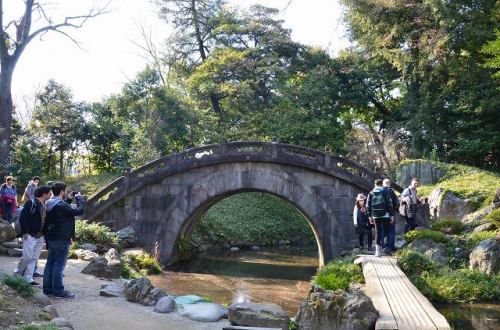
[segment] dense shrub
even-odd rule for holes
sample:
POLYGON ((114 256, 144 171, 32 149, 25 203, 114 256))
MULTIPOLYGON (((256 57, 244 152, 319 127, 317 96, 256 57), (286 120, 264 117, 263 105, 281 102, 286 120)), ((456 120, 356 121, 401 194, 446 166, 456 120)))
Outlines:
POLYGON ((444 234, 440 232, 432 230, 429 230, 425 229, 427 230, 413 230, 406 233, 404 237, 407 242, 409 243, 417 239, 430 239, 436 242, 443 243, 447 243, 447 240, 444 234))
POLYGON ((126 254, 122 259, 122 277, 127 278, 135 278, 155 274, 160 274, 162 270, 160 263, 154 257, 147 253, 138 255, 130 254, 126 254))
POLYGON ((403 249, 399 254, 398 263, 400 267, 406 274, 410 276, 415 275, 419 275, 425 271, 434 271, 437 265, 428 258, 422 254, 408 249, 403 249))
POLYGON ((353 264, 351 259, 338 259, 329 263, 325 266, 319 269, 314 281, 315 284, 317 284, 326 290, 335 290, 339 289, 346 290, 349 288, 350 283, 364 283, 364 278, 362 272, 359 266, 353 264))
POLYGON ((458 220, 449 219, 445 220, 435 221, 431 223, 431 229, 437 231, 439 231, 445 234, 458 234, 464 230, 465 226, 462 222, 458 220))
POLYGON ((115 233, 114 233, 107 227, 101 224, 97 223, 90 223, 86 220, 77 220, 75 225, 76 237, 76 242, 80 244, 88 243, 104 245, 117 244, 118 240, 115 233))
POLYGON ((3 279, 3 283, 10 287, 19 293, 22 297, 27 298, 33 297, 35 292, 33 286, 28 283, 23 277, 17 276, 7 276, 3 279))

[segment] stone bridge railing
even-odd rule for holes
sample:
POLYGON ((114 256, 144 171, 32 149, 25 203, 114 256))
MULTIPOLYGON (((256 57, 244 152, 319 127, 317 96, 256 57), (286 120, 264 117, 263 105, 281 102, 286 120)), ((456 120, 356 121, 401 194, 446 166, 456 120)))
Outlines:
POLYGON ((368 191, 372 188, 375 174, 364 166, 344 158, 326 152, 322 152, 306 147, 279 143, 253 142, 229 142, 231 143, 216 144, 192 148, 163 157, 127 172, 119 178, 88 199, 85 216, 88 220, 93 220, 108 207, 112 205, 130 193, 162 178, 194 168, 232 162, 256 162, 273 163, 296 166, 332 175, 358 186, 361 190, 368 191))

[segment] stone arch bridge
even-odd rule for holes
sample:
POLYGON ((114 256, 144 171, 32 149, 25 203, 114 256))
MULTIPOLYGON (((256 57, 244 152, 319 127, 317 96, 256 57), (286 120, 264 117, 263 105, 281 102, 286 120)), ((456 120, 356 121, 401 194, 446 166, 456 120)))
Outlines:
POLYGON ((115 231, 130 225, 136 230, 143 245, 149 249, 158 246, 162 261, 175 262, 177 238, 190 233, 199 217, 210 207, 225 197, 241 192, 256 191, 270 193, 291 202, 306 218, 317 240, 320 265, 331 259, 343 249, 354 246, 357 238, 352 223, 352 213, 356 194, 371 191, 375 174, 358 163, 331 154, 299 146, 277 143, 251 142, 233 142, 193 148, 161 158, 126 173, 93 196, 87 202, 85 217, 91 221, 103 222, 115 231))

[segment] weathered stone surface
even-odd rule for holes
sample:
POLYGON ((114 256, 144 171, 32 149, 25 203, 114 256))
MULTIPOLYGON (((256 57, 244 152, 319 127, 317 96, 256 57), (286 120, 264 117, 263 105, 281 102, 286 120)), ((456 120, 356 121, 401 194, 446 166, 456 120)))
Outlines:
POLYGON ((105 278, 110 279, 116 279, 121 277, 121 262, 118 260, 109 261, 103 257, 97 257, 92 260, 82 271, 82 273, 87 274, 93 275, 97 277, 105 278))
POLYGON ((153 306, 163 297, 167 296, 167 293, 162 289, 158 288, 155 288, 151 289, 146 297, 142 303, 143 305, 148 306, 153 306))
POLYGON ((315 285, 313 290, 307 299, 300 304, 298 312, 295 321, 299 329, 304 330, 338 330, 343 329, 356 330, 373 329, 378 317, 378 313, 369 297, 368 297, 358 289, 354 289, 349 292, 342 290, 333 291, 329 290, 323 290, 319 287, 315 285))
POLYGON ((96 252, 97 250, 97 246, 94 244, 88 243, 86 243, 80 246, 82 247, 79 247, 83 250, 87 250, 92 252, 96 252))
POLYGON ((118 260, 120 260, 120 255, 118 251, 114 248, 110 248, 106 253, 104 257, 109 261, 118 260))
POLYGON ((484 223, 474 228, 473 232, 476 233, 484 231, 486 231, 494 229, 494 225, 491 223, 484 223))
POLYGON ((437 243, 430 239, 416 239, 407 246, 408 249, 414 250, 423 254, 433 261, 443 265, 447 265, 449 260, 447 253, 447 249, 445 244, 441 243, 437 243))
POLYGON ((116 234, 119 239, 120 245, 124 247, 135 247, 139 244, 139 239, 137 233, 132 227, 128 226, 116 232, 116 234))
POLYGON ((73 325, 66 319, 61 317, 59 317, 51 320, 49 323, 57 326, 60 328, 67 328, 74 329, 73 325))
POLYGON ((289 325, 289 319, 285 311, 280 306, 273 304, 264 304, 258 303, 244 302, 230 305, 228 311, 229 322, 233 325, 246 326, 279 328, 285 330, 287 330, 289 325))
POLYGON ((478 222, 481 220, 493 211, 498 208, 500 208, 500 202, 495 202, 497 203, 492 203, 487 206, 487 207, 479 209, 478 211, 471 213, 467 215, 462 218, 462 222, 466 224, 473 224, 478 222))
POLYGON ((89 250, 78 249, 74 251, 74 253, 77 257, 78 259, 86 261, 90 261, 94 259, 94 258, 98 258, 99 256, 98 254, 89 250))
POLYGON ((461 219, 468 214, 473 212, 473 207, 469 200, 465 200, 457 197, 450 191, 448 191, 442 188, 437 188, 433 190, 429 198, 430 209, 430 213, 433 218, 442 220, 447 219, 461 219))
POLYGON ((160 298, 156 304, 154 310, 155 312, 160 313, 169 313, 174 311, 175 309, 175 301, 173 296, 165 296, 161 298, 160 298))
POLYGON ((179 306, 187 304, 193 304, 201 302, 205 301, 204 300, 202 297, 195 295, 185 295, 181 296, 175 297, 175 304, 179 306))
POLYGON ((56 309, 53 305, 48 305, 43 308, 43 311, 51 317, 51 319, 53 319, 59 317, 59 315, 56 309))
POLYGON ((142 304, 144 300, 145 300, 149 293, 153 288, 151 283, 148 278, 144 277, 140 277, 140 278, 132 280, 125 288, 125 296, 128 301, 142 304))
POLYGON ((103 285, 103 287, 100 291, 100 296, 109 297, 119 297, 124 296, 124 290, 125 290, 124 286, 115 284, 113 283, 114 284, 109 284, 103 285))
POLYGON ((179 307, 178 314, 182 316, 190 319, 195 321, 204 322, 215 322, 220 320, 228 315, 228 310, 221 305, 211 303, 207 303, 199 302, 201 303, 182 305, 184 306, 179 307))
POLYGON ((422 184, 434 184, 438 182, 442 178, 445 173, 442 169, 437 168, 435 165, 430 162, 414 162, 397 167, 396 172, 396 182, 403 187, 408 186, 411 181, 411 179, 415 177, 419 179, 422 184))
POLYGON ((0 220, 0 243, 7 242, 14 240, 16 237, 16 233, 12 225, 6 221, 0 220))
POLYGON ((487 274, 497 274, 500 270, 500 242, 494 239, 489 239, 480 242, 472 251, 469 256, 469 265, 470 269, 476 269, 487 274))
POLYGON ((42 306, 46 306, 51 304, 51 300, 46 295, 41 292, 37 291, 34 296, 34 301, 35 299, 36 303, 42 306))

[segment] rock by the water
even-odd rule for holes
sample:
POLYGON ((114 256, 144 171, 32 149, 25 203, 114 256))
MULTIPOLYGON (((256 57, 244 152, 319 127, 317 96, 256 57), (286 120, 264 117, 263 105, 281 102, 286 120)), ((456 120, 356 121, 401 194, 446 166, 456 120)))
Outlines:
POLYGON ((173 296, 163 296, 165 297, 160 298, 156 304, 154 310, 155 312, 160 313, 169 313, 174 311, 175 309, 175 300, 173 296))
POLYGON ((16 232, 12 225, 6 221, 0 220, 0 243, 6 242, 10 242, 16 238, 16 232))
POLYGON ((109 261, 118 260, 120 260, 120 255, 118 251, 114 248, 110 248, 106 253, 104 257, 109 261))
POLYGON ((59 315, 56 309, 53 305, 48 305, 43 308, 43 311, 48 314, 51 318, 52 319, 59 317, 59 315))
POLYGON ((119 260, 109 261, 103 257, 99 257, 93 259, 82 271, 82 273, 87 274, 93 275, 97 277, 111 279, 116 279, 121 277, 121 263, 119 260))
POLYGON ((190 319, 195 321, 204 322, 216 322, 228 315, 228 310, 221 305, 217 304, 200 302, 201 303, 182 305, 184 306, 179 307, 178 314, 182 316, 190 319))
POLYGON ((241 249, 237 247, 231 247, 230 251, 233 252, 239 251, 241 249))
POLYGON ((92 252, 96 252, 97 250, 97 246, 94 244, 88 243, 84 243, 86 244, 83 244, 79 247, 83 250, 87 250, 92 252))
POLYGON ((100 296, 109 297, 120 297, 124 295, 124 292, 125 288, 123 286, 119 285, 112 283, 114 284, 108 284, 103 286, 103 287, 100 291, 100 296))
POLYGON ((494 239, 488 239, 480 242, 472 251, 469 256, 469 269, 477 269, 482 272, 488 274, 497 274, 500 270, 500 242, 494 239))
POLYGON ((472 204, 469 200, 465 200, 457 197, 450 191, 446 190, 442 188, 437 188, 433 190, 429 198, 430 209, 430 213, 433 218, 442 220, 451 218, 454 219, 460 219, 464 218, 468 214, 473 212, 473 208, 472 204))
POLYGON ((378 318, 378 313, 373 304, 370 298, 365 295, 361 290, 354 289, 349 292, 342 290, 333 291, 329 290, 323 290, 319 287, 315 285, 313 290, 307 300, 303 301, 300 305, 295 321, 299 329, 308 330, 338 330, 342 329, 356 330, 373 329, 378 318))
POLYGON ((153 287, 149 279, 145 277, 140 277, 129 282, 125 288, 125 296, 128 301, 137 303, 142 304, 147 297, 149 293, 153 288, 153 287))
POLYGON ((175 304, 179 306, 187 304, 193 304, 201 302, 205 301, 203 300, 205 299, 201 297, 196 295, 182 295, 184 296, 179 296, 175 298, 175 304))
POLYGON ((137 233, 132 227, 128 226, 116 232, 116 234, 119 239, 120 245, 125 248, 130 247, 135 247, 139 244, 139 239, 137 233))
POLYGON ((146 306, 153 306, 163 297, 167 296, 167 293, 162 289, 158 288, 154 288, 150 290, 148 294, 143 301, 142 304, 146 306))
POLYGON ((86 261, 90 261, 94 259, 99 257, 100 256, 96 253, 89 250, 77 249, 74 252, 78 259, 86 261))
POLYGON ((67 328, 74 329, 72 324, 67 320, 65 318, 59 317, 51 320, 49 323, 50 324, 56 325, 59 328, 67 328))
POLYGON ((258 303, 244 302, 230 305, 228 309, 228 315, 229 321, 232 325, 245 326, 279 328, 285 330, 287 330, 289 326, 289 319, 287 313, 279 306, 275 304, 266 304, 258 303))
POLYGON ((436 242, 430 239, 424 238, 426 239, 417 239, 410 243, 407 247, 408 249, 417 251, 426 256, 433 261, 443 265, 447 265, 449 261, 449 258, 447 254, 447 249, 445 244, 436 242))

